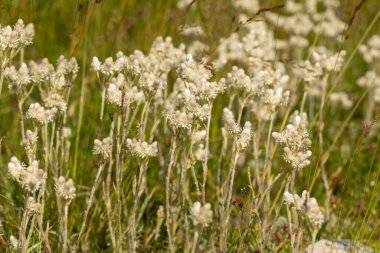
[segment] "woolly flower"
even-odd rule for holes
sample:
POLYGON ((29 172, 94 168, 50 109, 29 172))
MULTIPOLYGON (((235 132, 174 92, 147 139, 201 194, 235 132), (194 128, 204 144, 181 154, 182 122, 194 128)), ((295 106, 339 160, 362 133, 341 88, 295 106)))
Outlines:
POLYGON ((273 113, 276 111, 279 106, 284 106, 288 104, 290 92, 288 91, 282 91, 284 90, 280 87, 281 88, 271 89, 267 89, 264 96, 264 103, 268 106, 270 111, 273 113))
POLYGON ((11 176, 14 180, 19 181, 21 173, 25 170, 25 165, 20 162, 14 155, 12 158, 11 156, 11 160, 8 164, 8 170, 11 176))
POLYGON ((297 194, 292 194, 286 191, 283 195, 283 201, 288 205, 293 206, 295 207, 297 211, 302 212, 305 210, 306 202, 308 197, 308 193, 307 191, 303 191, 301 197, 297 194))
POLYGON ((310 198, 310 195, 308 191, 304 190, 301 197, 297 194, 292 194, 288 192, 284 192, 283 198, 285 203, 291 206, 294 206, 299 213, 304 216, 310 225, 312 229, 318 231, 323 224, 325 219, 316 199, 314 198, 310 198))
POLYGON ((35 34, 34 29, 34 25, 30 23, 30 24, 26 25, 26 27, 21 19, 19 19, 14 26, 13 29, 9 26, 4 27, 0 27, 0 50, 4 51, 8 49, 14 49, 21 48, 23 47, 31 44, 34 36, 35 34))
POLYGON ((197 82, 195 83, 187 82, 186 85, 191 92, 193 94, 194 94, 197 99, 201 100, 205 100, 209 101, 214 100, 217 96, 219 94, 223 93, 225 89, 225 79, 218 80, 220 81, 218 82, 210 82, 205 79, 206 78, 202 78, 197 82))
POLYGON ((293 69, 292 69, 295 74, 295 75, 304 80, 307 84, 311 84, 316 78, 322 75, 322 70, 320 67, 314 66, 309 62, 311 61, 304 61, 306 62, 302 62, 293 65, 293 69))
POLYGON ((193 114, 184 112, 185 111, 176 110, 175 112, 171 111, 164 111, 163 113, 164 117, 168 120, 171 125, 176 128, 191 129, 193 120, 193 114))
POLYGON ((321 228, 325 220, 325 218, 320 208, 316 199, 314 198, 308 198, 308 200, 306 204, 306 211, 305 215, 306 215, 308 221, 313 229, 318 230, 321 228))
POLYGON ((30 215, 39 214, 41 210, 41 204, 37 202, 36 201, 33 197, 29 197, 27 201, 26 208, 28 214, 30 215))
POLYGON ((153 94, 159 89, 164 89, 166 85, 166 77, 164 74, 160 75, 156 73, 148 72, 144 72, 140 77, 139 83, 142 88, 145 92, 147 96, 151 96, 153 94))
POLYGON ((236 66, 233 66, 231 71, 227 74, 226 82, 227 86, 232 88, 235 89, 244 91, 248 93, 252 91, 254 92, 254 88, 255 88, 252 84, 252 82, 249 76, 245 74, 245 73, 244 69, 241 69, 236 66))
POLYGON ((191 208, 190 213, 191 213, 191 217, 193 221, 194 226, 200 225, 206 227, 207 227, 210 222, 212 221, 213 213, 211 209, 211 204, 207 203, 203 206, 202 206, 200 202, 195 202, 191 208))
POLYGON ((205 54, 205 53, 209 51, 209 46, 206 44, 200 41, 196 40, 193 40, 187 47, 187 52, 192 55, 196 56, 200 56, 205 54))
POLYGON ((13 249, 13 250, 18 251, 20 248, 20 244, 17 238, 12 235, 10 237, 10 243, 13 249))
POLYGON ((30 165, 25 169, 21 171, 20 178, 20 183, 24 189, 31 193, 34 193, 39 190, 41 186, 45 183, 47 176, 46 172, 45 172, 41 169, 39 169, 38 165, 38 161, 34 160, 36 161, 32 161, 30 165))
POLYGON ((26 113, 26 117, 35 121, 40 124, 45 124, 50 122, 53 121, 54 117, 56 114, 58 110, 54 107, 50 109, 46 109, 38 103, 34 103, 32 104, 31 104, 27 112, 26 113))
POLYGON ((92 62, 91 67, 93 70, 106 76, 111 76, 115 74, 116 72, 120 71, 121 66, 118 66, 120 65, 114 63, 114 61, 112 57, 106 58, 104 61, 104 63, 101 63, 97 57, 93 57, 93 61, 92 62))
POLYGON ((177 8, 181 10, 186 8, 190 6, 191 3, 192 5, 193 1, 194 0, 178 0, 177 3, 177 8))
POLYGON ((31 79, 27 65, 23 62, 18 70, 16 70, 14 66, 9 67, 5 68, 4 73, 4 77, 8 79, 10 83, 9 88, 12 93, 16 93, 18 91, 23 87, 24 87, 30 83, 32 79, 31 79))
POLYGON ((370 70, 368 71, 367 71, 365 75, 359 78, 357 81, 358 86, 363 87, 371 87, 369 88, 376 87, 380 87, 380 76, 374 71, 370 70))
POLYGON ((67 108, 67 104, 64 98, 59 94, 55 93, 56 94, 51 94, 46 98, 44 99, 45 105, 46 107, 51 108, 57 108, 59 111, 64 112, 65 112, 67 108))
POLYGON ((286 129, 282 133, 273 132, 272 135, 275 140, 279 143, 285 145, 284 150, 284 160, 288 163, 295 169, 302 169, 310 164, 311 151, 309 150, 311 143, 307 129, 307 117, 306 113, 299 114, 297 110, 291 118, 291 123, 287 125, 286 129))
POLYGON ((93 154, 102 156, 104 159, 109 157, 111 155, 112 151, 112 145, 113 143, 111 138, 109 137, 107 137, 102 140, 95 139, 94 142, 93 154))
POLYGON ((72 179, 68 179, 67 182, 63 176, 60 176, 58 180, 55 185, 55 190, 56 190, 59 197, 66 201, 70 201, 73 200, 76 196, 76 189, 74 185, 74 183, 72 179))
POLYGON ((328 72, 338 72, 341 70, 344 60, 345 54, 346 56, 346 51, 343 50, 337 53, 333 54, 325 49, 324 48, 320 48, 320 49, 313 53, 313 58, 316 63, 316 66, 319 66, 324 70, 328 72))
POLYGON ((47 58, 45 58, 39 63, 37 63, 33 61, 30 61, 28 65, 29 66, 30 76, 33 83, 41 83, 47 81, 52 73, 54 72, 54 66, 51 64, 49 62, 47 58))
POLYGON ((364 44, 360 45, 359 50, 362 54, 364 58, 364 59, 367 63, 371 63, 375 61, 379 61, 380 59, 380 35, 376 34, 377 35, 373 35, 368 41, 367 44, 364 44))
POLYGON ((179 66, 177 70, 177 72, 181 78, 191 83, 195 84, 199 84, 203 81, 204 83, 204 80, 208 80, 212 77, 212 73, 204 64, 197 62, 194 60, 192 55, 191 54, 187 54, 183 59, 179 66))
POLYGON ((260 9, 260 5, 258 0, 232 0, 232 3, 235 8, 240 9, 250 14, 254 14, 260 9))
POLYGON ((71 75, 74 80, 77 75, 79 70, 79 66, 75 57, 70 58, 69 60, 67 59, 62 55, 58 58, 57 62, 57 66, 56 71, 58 74, 65 75, 71 75))
POLYGON ((252 135, 252 127, 251 123, 247 121, 244 126, 243 129, 239 135, 236 143, 237 145, 238 150, 243 151, 248 146, 250 141, 251 141, 252 135))
POLYGON ((157 142, 153 142, 152 144, 148 144, 147 142, 140 142, 135 139, 127 139, 127 146, 130 152, 134 155, 141 158, 147 158, 156 156, 158 152, 157 146, 157 142))
POLYGON ((245 50, 244 52, 243 44, 240 39, 238 34, 237 33, 233 33, 227 38, 223 38, 221 39, 217 48, 218 56, 214 61, 213 64, 217 69, 221 69, 224 66, 230 61, 239 61, 243 62, 246 60, 247 56, 245 50))
POLYGON ((198 36, 200 37, 205 35, 205 33, 201 27, 197 25, 194 25, 190 26, 183 26, 179 27, 178 32, 185 36, 198 36))
POLYGON ((25 137, 21 142, 22 147, 23 147, 28 155, 28 157, 30 157, 34 154, 35 150, 34 149, 38 139, 38 135, 37 132, 34 132, 30 130, 27 130, 25 136, 25 137))
POLYGON ((193 143, 195 144, 199 143, 205 139, 207 134, 206 130, 200 130, 202 131, 197 131, 193 134, 192 139, 193 143))
POLYGON ((343 109, 348 109, 352 107, 353 105, 353 101, 351 100, 350 99, 347 93, 343 92, 335 92, 330 95, 330 99, 332 103, 337 105, 341 105, 343 109))
POLYGON ((233 112, 228 109, 229 108, 224 108, 223 111, 223 115, 224 123, 225 127, 230 134, 237 134, 241 132, 241 129, 235 121, 234 117, 233 112))
POLYGON ((22 47, 32 44, 33 38, 35 34, 34 27, 35 26, 31 23, 25 26, 23 20, 19 19, 14 26, 14 30, 18 35, 18 42, 21 48, 22 47))

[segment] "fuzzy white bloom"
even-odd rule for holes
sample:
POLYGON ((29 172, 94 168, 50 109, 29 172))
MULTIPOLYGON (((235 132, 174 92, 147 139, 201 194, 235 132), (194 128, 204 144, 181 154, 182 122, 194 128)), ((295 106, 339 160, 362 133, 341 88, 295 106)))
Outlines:
POLYGON ((322 75, 322 69, 318 66, 314 66, 309 62, 311 61, 305 61, 297 64, 294 64, 292 69, 295 74, 295 75, 304 80, 307 84, 311 84, 315 80, 322 75))
POLYGON ((55 108, 59 110, 61 112, 65 112, 67 108, 67 104, 65 99, 59 94, 55 93, 50 95, 44 99, 45 105, 48 108, 55 108))
POLYGON ((285 106, 288 104, 290 92, 288 91, 283 91, 283 88, 279 87, 280 88, 272 89, 266 89, 264 97, 264 102, 272 113, 276 112, 277 108, 280 106, 285 106))
POLYGON ((177 3, 177 8, 181 10, 186 8, 194 1, 192 0, 178 0, 177 3))
POLYGON ((14 180, 19 181, 20 179, 21 174, 25 169, 25 165, 18 160, 14 155, 12 158, 11 156, 11 160, 8 164, 8 170, 11 176, 14 180))
POLYGON ((201 26, 196 25, 188 26, 184 25, 186 26, 183 26, 179 27, 178 32, 185 36, 196 36, 200 37, 205 35, 205 33, 201 26))
POLYGON ((211 209, 211 205, 208 203, 206 203, 203 207, 200 202, 195 202, 191 208, 190 213, 191 213, 191 217, 193 221, 194 226, 200 225, 204 227, 207 227, 209 223, 211 223, 213 215, 213 213, 211 209))
POLYGON ((176 128, 180 128, 187 129, 187 130, 191 129, 193 121, 193 114, 184 112, 184 111, 177 110, 175 111, 164 111, 163 114, 166 119, 167 120, 168 120, 171 125, 176 128))
POLYGON ((232 1, 232 5, 237 9, 243 10, 244 11, 250 14, 255 14, 260 8, 259 1, 257 0, 230 0, 232 1))
POLYGON ((242 151, 246 149, 250 142, 252 137, 252 127, 251 123, 247 121, 244 126, 241 132, 238 137, 236 144, 239 151, 242 151))
POLYGON ((102 140, 95 139, 94 142, 93 154, 102 156, 104 159, 109 158, 112 153, 112 147, 113 143, 111 138, 109 137, 107 137, 102 140))
POLYGON ((306 113, 299 114, 297 110, 292 116, 290 120, 292 123, 288 124, 284 131, 280 133, 274 132, 272 134, 273 138, 279 143, 285 145, 283 150, 284 152, 283 156, 285 161, 291 165, 295 169, 302 169, 310 164, 310 158, 312 154, 309 149, 311 145, 311 141, 307 130, 307 117, 306 113))
POLYGON ((41 211, 41 204, 37 202, 36 201, 33 197, 29 197, 27 201, 26 208, 27 211, 29 215, 39 214, 41 211))
POLYGON ((15 249, 16 253, 20 248, 20 244, 17 238, 12 235, 10 237, 10 243, 14 251, 15 249))
POLYGON ((148 143, 144 141, 142 142, 138 141, 135 139, 127 139, 127 147, 132 154, 140 158, 147 158, 157 156, 158 150, 157 146, 157 142, 153 142, 152 144, 148 144, 148 143))
POLYGON ((13 30, 11 26, 1 27, 0 25, 0 51, 4 51, 8 49, 15 49, 22 48, 32 43, 35 33, 34 29, 34 25, 32 24, 31 23, 25 26, 22 20, 20 18, 16 23, 13 28, 13 30))
POLYGON ((196 40, 193 40, 187 47, 187 52, 192 55, 197 56, 201 56, 208 52, 209 50, 209 46, 206 44, 200 41, 196 40))
POLYGON ((365 75, 359 78, 357 81, 358 86, 361 87, 380 88, 380 75, 379 75, 374 71, 370 70, 368 71, 367 71, 365 75))
POLYGON ((212 73, 204 64, 197 62, 194 60, 192 55, 190 54, 185 55, 182 60, 177 70, 177 72, 182 79, 188 82, 192 83, 196 85, 200 84, 206 80, 208 80, 212 77, 212 73))
POLYGON ((364 44, 360 45, 359 50, 363 56, 364 60, 369 63, 372 63, 380 60, 380 35, 376 34, 377 35, 373 35, 368 41, 367 44, 364 44))
POLYGON ((233 112, 228 109, 229 108, 224 108, 223 111, 223 118, 225 127, 227 131, 231 134, 238 134, 241 132, 241 128, 239 126, 235 121, 233 112))
POLYGON ((347 93, 343 92, 335 92, 330 95, 330 99, 332 103, 337 105, 341 105, 343 109, 350 109, 353 105, 353 101, 351 100, 350 99, 347 93))
POLYGON ((34 160, 35 161, 32 161, 30 165, 22 171, 21 170, 20 179, 20 183, 22 187, 26 190, 31 193, 34 193, 39 190, 41 186, 45 183, 48 174, 38 167, 38 161, 34 160))
POLYGON ((31 83, 32 80, 29 74, 29 70, 26 64, 22 63, 19 69, 17 71, 14 66, 9 67, 5 68, 4 73, 4 77, 9 80, 10 83, 9 88, 12 93, 16 93, 17 92, 22 88, 31 83))
POLYGON ((68 179, 67 182, 63 176, 59 176, 58 180, 55 185, 55 189, 59 197, 66 201, 70 202, 72 200, 76 197, 76 189, 74 185, 74 183, 72 179, 68 179))
POLYGON ((293 206, 300 214, 304 216, 310 225, 313 230, 319 230, 324 222, 324 216, 320 208, 316 199, 314 198, 310 198, 310 195, 308 191, 304 190, 301 196, 297 194, 292 194, 288 192, 284 192, 283 197, 284 202, 288 205, 293 206))
POLYGON ((324 214, 322 212, 320 208, 316 199, 314 198, 309 198, 308 196, 308 200, 306 204, 306 210, 305 214, 307 218, 308 221, 313 229, 318 230, 321 228, 325 220, 324 214))
POLYGON ((320 48, 312 54, 313 58, 316 63, 316 66, 319 66, 324 70, 328 72, 338 72, 341 70, 344 60, 346 53, 347 52, 343 50, 334 54, 330 52, 329 52, 324 48, 320 48))
POLYGON ((34 103, 32 104, 31 104, 27 112, 26 113, 26 118, 31 119, 35 121, 40 124, 46 124, 53 121, 54 118, 57 113, 58 109, 54 107, 50 109, 46 109, 38 103, 34 103))
POLYGON ((25 137, 21 142, 22 147, 23 147, 28 155, 28 157, 32 157, 34 155, 35 151, 35 147, 37 143, 38 139, 38 135, 37 132, 34 132, 30 130, 26 130, 25 137))
POLYGON ((207 131, 205 130, 200 130, 202 131, 197 131, 193 134, 192 139, 193 143, 196 144, 201 142, 206 139, 207 131))
POLYGON ((42 83, 48 80, 53 73, 54 71, 54 65, 50 64, 47 58, 45 58, 39 63, 37 63, 33 61, 30 61, 28 65, 29 67, 30 76, 33 83, 42 83))
POLYGON ((244 49, 244 46, 238 34, 237 33, 233 33, 227 38, 223 38, 221 39, 217 48, 218 56, 213 63, 214 66, 218 69, 220 69, 230 61, 239 61, 243 62, 247 59, 247 55, 244 49))
POLYGON ((260 93, 261 88, 256 85, 256 83, 260 85, 261 86, 262 82, 255 82, 246 74, 244 70, 237 67, 238 66, 233 66, 231 71, 227 74, 226 83, 227 87, 238 90, 239 91, 246 92, 248 96, 248 94, 252 94, 256 95, 260 93))

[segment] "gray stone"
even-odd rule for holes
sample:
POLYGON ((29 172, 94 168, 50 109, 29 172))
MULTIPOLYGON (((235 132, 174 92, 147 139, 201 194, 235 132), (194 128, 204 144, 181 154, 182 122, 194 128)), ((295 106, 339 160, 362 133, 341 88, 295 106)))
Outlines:
POLYGON ((373 251, 371 248, 363 246, 354 242, 350 240, 338 240, 333 242, 328 240, 322 239, 314 244, 314 247, 313 245, 309 245, 306 249, 305 253, 372 253, 373 251))

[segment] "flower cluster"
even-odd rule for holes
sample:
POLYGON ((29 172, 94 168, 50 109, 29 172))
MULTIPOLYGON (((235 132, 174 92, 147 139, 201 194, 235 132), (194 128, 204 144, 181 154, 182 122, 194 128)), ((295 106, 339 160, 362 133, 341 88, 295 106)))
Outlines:
POLYGON ((63 176, 60 176, 57 181, 55 185, 55 189, 59 197, 69 203, 76 197, 76 189, 74 185, 74 183, 72 179, 68 179, 67 182, 63 176))
POLYGON ((26 114, 26 117, 33 120, 34 121, 39 124, 43 125, 53 121, 54 117, 57 113, 58 109, 54 107, 51 109, 46 109, 38 103, 35 103, 31 104, 26 114))
POLYGON ((190 212, 193 222, 194 226, 198 226, 199 225, 205 227, 207 227, 209 223, 211 223, 213 215, 213 213, 211 209, 211 205, 208 203, 202 206, 200 202, 195 202, 191 208, 190 212))
POLYGON ((35 160, 31 162, 29 166, 27 167, 22 163, 15 157, 12 157, 10 162, 8 164, 8 170, 13 179, 20 183, 21 186, 27 191, 31 193, 38 191, 45 182, 47 177, 47 173, 40 169, 39 170, 38 161, 35 160))
POLYGON ((33 40, 35 33, 34 29, 34 25, 31 23, 25 26, 24 22, 20 18, 13 27, 9 26, 1 27, 0 25, 0 58, 4 57, 6 50, 12 50, 19 49, 31 44, 33 40))
POLYGON ((292 116, 290 120, 291 123, 287 125, 284 131, 279 133, 275 132, 272 133, 273 138, 279 143, 285 145, 284 150, 283 148, 284 154, 283 156, 286 162, 290 164, 292 168, 297 169, 302 169, 310 164, 310 158, 312 154, 310 150, 311 143, 307 129, 307 116, 305 112, 300 114, 297 110, 292 116))
POLYGON ((101 156, 104 159, 109 158, 112 152, 113 140, 109 137, 107 137, 102 140, 95 139, 94 141, 93 154, 101 156))
POLYGON ((292 194, 288 192, 284 192, 283 197, 285 203, 291 206, 294 206, 298 212, 306 218, 312 229, 318 231, 323 224, 325 220, 324 215, 321 210, 316 199, 314 198, 310 198, 310 194, 306 190, 302 192, 302 197, 297 194, 292 194))
POLYGON ((127 147, 132 154, 140 158, 148 158, 156 156, 158 151, 157 144, 157 142, 153 142, 152 144, 149 144, 146 142, 145 141, 141 142, 135 139, 127 139, 127 147))

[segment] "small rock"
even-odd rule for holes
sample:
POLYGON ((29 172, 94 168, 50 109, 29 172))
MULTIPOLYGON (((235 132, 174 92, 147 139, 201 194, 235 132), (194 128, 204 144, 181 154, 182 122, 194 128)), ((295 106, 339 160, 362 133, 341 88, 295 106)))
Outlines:
POLYGON ((371 248, 363 246, 354 242, 350 240, 337 240, 335 242, 323 239, 314 244, 314 246, 310 245, 306 248, 306 253, 354 253, 352 252, 359 253, 372 253, 373 251, 371 248))

